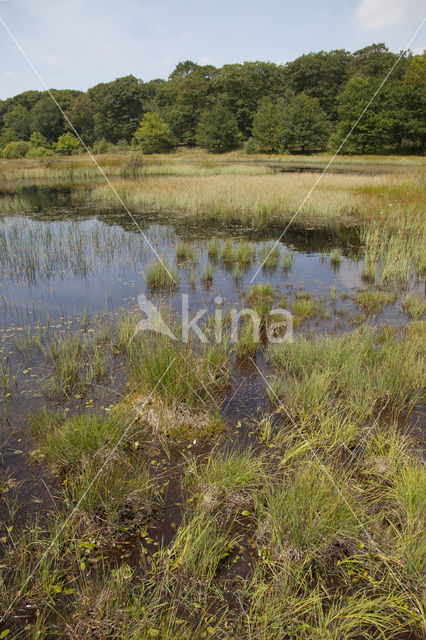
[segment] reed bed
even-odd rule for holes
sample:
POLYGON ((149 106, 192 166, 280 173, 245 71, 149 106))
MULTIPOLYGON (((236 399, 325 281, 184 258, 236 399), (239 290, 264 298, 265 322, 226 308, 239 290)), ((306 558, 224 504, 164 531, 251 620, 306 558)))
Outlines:
MULTIPOLYGON (((280 174, 260 176, 212 176, 204 178, 152 178, 139 182, 117 181, 116 187, 129 206, 138 209, 147 207, 162 210, 173 210, 183 213, 211 218, 219 217, 225 220, 241 219, 245 221, 251 220, 253 225, 271 222, 284 222, 297 210, 305 194, 312 188, 312 177, 308 174, 280 174)), ((420 175, 414 172, 409 176, 402 174, 393 174, 389 176, 326 175, 298 215, 300 223, 309 222, 329 226, 340 224, 359 224, 378 217, 378 207, 382 209, 390 204, 398 209, 411 209, 420 203, 422 195, 420 175), (408 201, 404 196, 404 190, 410 194, 408 201), (370 192, 366 187, 371 184, 370 192)), ((108 188, 96 187, 93 193, 94 201, 103 204, 114 204, 108 188)))

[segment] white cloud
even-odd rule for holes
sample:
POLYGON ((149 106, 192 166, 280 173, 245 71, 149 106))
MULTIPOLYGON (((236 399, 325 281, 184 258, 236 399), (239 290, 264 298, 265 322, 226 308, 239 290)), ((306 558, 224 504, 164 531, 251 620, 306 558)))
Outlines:
POLYGON ((415 55, 422 55, 425 50, 426 50, 426 46, 422 47, 416 47, 412 49, 412 53, 415 55))
POLYGON ((356 16, 362 29, 370 30, 378 30, 384 28, 402 24, 411 18, 417 18, 421 12, 423 4, 423 0, 361 0, 356 10, 356 16))

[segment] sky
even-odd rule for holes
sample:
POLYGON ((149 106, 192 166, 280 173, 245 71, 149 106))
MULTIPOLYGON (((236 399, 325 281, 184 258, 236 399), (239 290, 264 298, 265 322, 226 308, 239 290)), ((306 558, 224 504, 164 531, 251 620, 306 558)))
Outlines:
MULTIPOLYGON (((339 49, 356 50, 374 42, 385 42, 391 51, 399 51, 406 47, 411 37, 426 15, 426 0, 118 0, 0 0, 0 100, 29 89, 68 88, 83 90, 98 83, 131 74, 146 81, 156 78, 166 78, 179 61, 190 59, 200 64, 212 64, 219 67, 226 63, 258 60, 285 63, 311 51, 339 49), (22 48, 23 52, 17 47, 6 27, 22 48), (40 77, 31 69, 30 60, 40 77)), ((426 24, 412 42, 411 49, 419 54, 426 45, 426 24)))

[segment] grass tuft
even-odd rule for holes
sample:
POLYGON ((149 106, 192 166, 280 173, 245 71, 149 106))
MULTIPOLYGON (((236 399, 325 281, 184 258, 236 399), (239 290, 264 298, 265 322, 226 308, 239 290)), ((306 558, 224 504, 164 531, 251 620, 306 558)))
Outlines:
POLYGON ((168 265, 165 265, 159 261, 148 266, 146 272, 147 285, 149 289, 154 290, 170 291, 176 289, 179 285, 179 276, 176 270, 168 265))
POLYGON ((358 291, 355 297, 356 303, 367 313, 379 313, 386 305, 394 303, 396 299, 396 295, 394 294, 378 290, 364 289, 365 290, 358 291))

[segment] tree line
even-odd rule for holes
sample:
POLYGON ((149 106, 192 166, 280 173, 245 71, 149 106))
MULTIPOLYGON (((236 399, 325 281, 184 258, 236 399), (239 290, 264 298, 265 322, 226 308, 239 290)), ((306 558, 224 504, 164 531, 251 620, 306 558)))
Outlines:
MULTIPOLYGON (((28 91, 0 102, 0 147, 4 157, 38 157, 55 153, 75 153, 81 146, 67 123, 68 118, 86 144, 98 153, 114 149, 126 149, 130 144, 146 153, 167 151, 179 145, 198 146, 213 152, 224 152, 243 146, 247 153, 264 152, 270 153, 297 152, 307 153, 336 148, 345 138, 380 84, 399 56, 381 43, 371 45, 353 53, 344 50, 322 51, 304 55, 282 66, 269 62, 247 62, 216 67, 187 61, 178 64, 167 80, 157 79, 145 83, 131 75, 97 85, 84 92, 73 90, 52 90, 53 95, 67 117, 63 117, 48 92, 28 91)), ((404 53, 378 95, 351 134, 342 151, 348 153, 399 152, 403 150, 424 152, 426 140, 426 52, 416 55, 404 53)))

